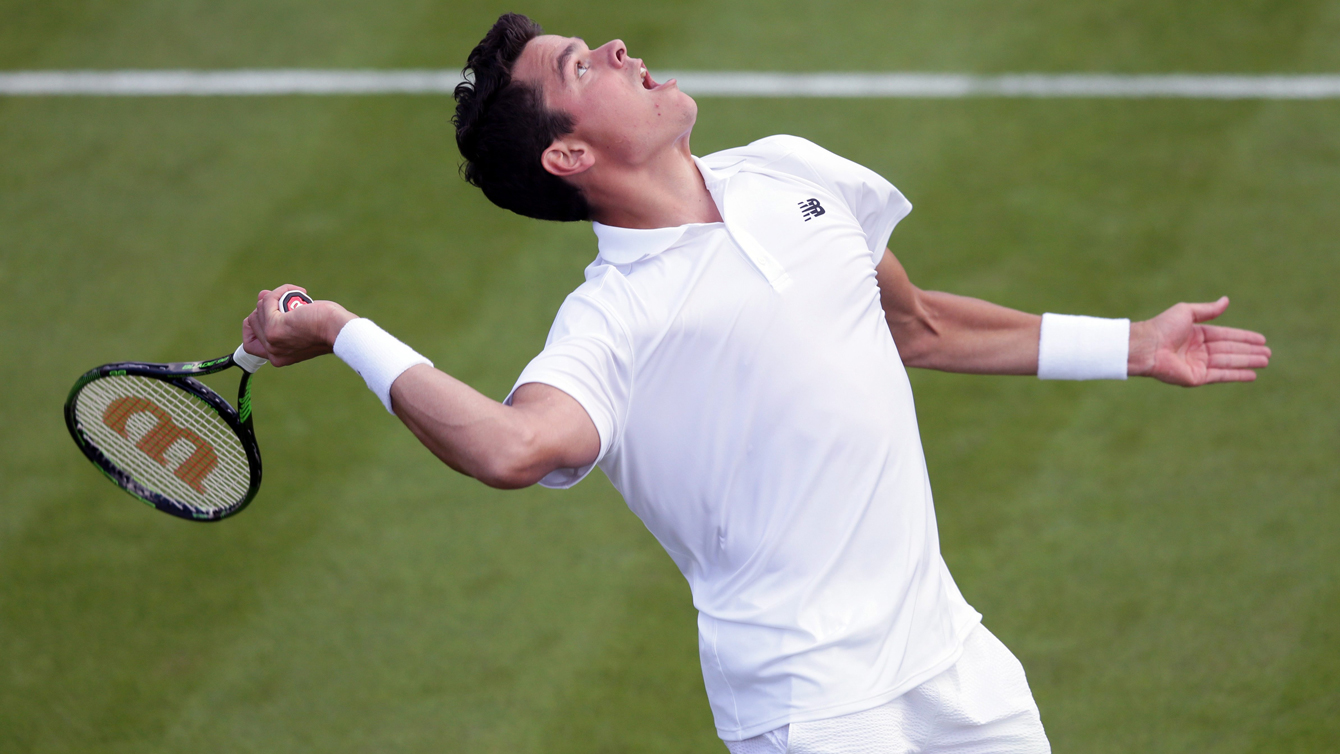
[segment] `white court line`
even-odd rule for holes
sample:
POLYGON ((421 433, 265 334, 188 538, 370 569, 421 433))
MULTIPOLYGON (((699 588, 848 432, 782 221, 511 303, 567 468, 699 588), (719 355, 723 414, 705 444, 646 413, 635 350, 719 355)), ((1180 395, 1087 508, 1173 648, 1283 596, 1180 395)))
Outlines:
MULTIPOLYGON (((1017 97, 1264 99, 1340 99, 1340 75, 1104 74, 1012 74, 991 76, 919 73, 795 73, 683 71, 655 73, 659 80, 677 78, 682 90, 696 96, 761 97, 879 97, 926 98, 1017 97)), ((195 96, 258 95, 449 94, 462 79, 458 72, 449 70, 401 70, 397 71, 280 69, 211 71, 179 70, 71 71, 20 71, 0 73, 0 95, 195 96)))
POLYGON ((165 96, 270 95, 306 94, 324 95, 341 94, 449 94, 462 79, 458 71, 409 70, 395 71, 289 69, 285 70, 240 70, 218 71, 170 70, 78 71, 25 71, 0 73, 0 94, 17 95, 94 95, 165 96))

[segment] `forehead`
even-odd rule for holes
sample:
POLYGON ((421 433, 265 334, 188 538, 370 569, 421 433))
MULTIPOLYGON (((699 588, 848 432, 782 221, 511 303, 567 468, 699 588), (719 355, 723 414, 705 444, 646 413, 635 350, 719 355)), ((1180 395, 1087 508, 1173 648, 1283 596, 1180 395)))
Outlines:
POLYGON ((542 35, 529 40, 513 67, 513 78, 539 86, 543 89, 556 85, 561 85, 561 77, 557 66, 560 57, 569 46, 575 43, 580 48, 582 43, 580 39, 553 35, 542 35))

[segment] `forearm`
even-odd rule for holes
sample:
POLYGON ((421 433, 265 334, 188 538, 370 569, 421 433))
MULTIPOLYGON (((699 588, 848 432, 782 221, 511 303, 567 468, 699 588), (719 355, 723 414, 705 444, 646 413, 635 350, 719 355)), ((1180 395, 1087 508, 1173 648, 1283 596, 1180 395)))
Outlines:
POLYGON ((974 298, 935 291, 918 291, 918 305, 913 315, 888 320, 904 365, 953 372, 979 374, 1028 375, 1037 374, 1039 337, 1041 317, 974 298))
POLYGON ((1270 363, 1271 351, 1264 336, 1253 331, 1199 324, 1219 316, 1228 306, 1227 296, 1214 303, 1177 304, 1151 320, 1136 322, 1052 314, 1052 320, 965 297, 919 290, 907 282, 893 260, 883 269, 881 292, 888 324, 905 365, 948 371, 983 374, 1037 374, 1046 379, 1123 379, 1129 376, 1148 376, 1176 385, 1195 386, 1218 382, 1252 381, 1270 363))
POLYGON ((280 312, 279 300, 286 291, 303 289, 287 285, 259 293, 257 307, 243 324, 244 348, 279 367, 333 352, 361 375, 388 411, 394 412, 426 447, 449 466, 492 486, 512 488, 532 485, 557 468, 585 468, 597 460, 602 438, 584 407, 562 390, 539 382, 520 385, 507 406, 490 399, 461 382, 433 368, 427 359, 368 320, 361 320, 334 302, 320 300, 289 312, 280 312))
POLYGON ((884 315, 904 365, 962 373, 1024 375, 1041 374, 1045 377, 1067 379, 1109 378, 1148 373, 1150 334, 1141 322, 1126 329, 1123 321, 1065 317, 1053 320, 1047 329, 1042 316, 1022 312, 974 298, 934 291, 924 291, 913 285, 898 260, 887 250, 875 271, 884 315), (1126 338, 1124 342, 1114 343, 1113 337, 1126 338), (1049 337, 1043 340, 1044 328, 1049 337))
POLYGON ((528 486, 550 471, 537 447, 537 439, 518 409, 498 403, 451 376, 425 364, 408 369, 392 384, 391 393, 394 412, 423 445, 451 468, 495 487, 512 488, 528 486))
POLYGON ((333 346, 333 351, 360 374, 387 409, 397 415, 424 445, 450 467, 495 487, 512 488, 532 485, 564 460, 556 440, 555 419, 563 419, 548 410, 545 400, 518 401, 515 405, 504 405, 481 394, 469 386, 432 367, 431 362, 368 320, 350 320, 340 329, 333 346))

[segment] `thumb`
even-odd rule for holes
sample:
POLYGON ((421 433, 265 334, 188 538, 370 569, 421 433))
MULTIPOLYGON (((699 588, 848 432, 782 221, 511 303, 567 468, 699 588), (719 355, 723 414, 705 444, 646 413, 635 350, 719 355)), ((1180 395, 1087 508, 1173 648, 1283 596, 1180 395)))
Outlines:
POLYGON ((1227 296, 1222 296, 1217 301, 1210 303, 1201 303, 1188 305, 1191 311, 1192 317, 1194 322, 1203 322, 1214 319, 1222 314, 1227 308, 1229 304, 1229 300, 1227 296))

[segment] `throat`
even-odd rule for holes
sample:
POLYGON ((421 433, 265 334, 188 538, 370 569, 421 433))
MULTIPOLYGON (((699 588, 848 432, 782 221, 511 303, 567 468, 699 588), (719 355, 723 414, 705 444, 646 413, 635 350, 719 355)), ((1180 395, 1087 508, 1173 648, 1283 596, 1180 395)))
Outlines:
POLYGON ((646 229, 723 221, 718 208, 691 156, 686 152, 681 156, 676 153, 674 160, 592 177, 599 179, 584 188, 594 211, 594 218, 603 224, 620 227, 646 229))

